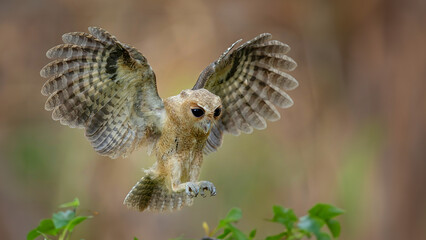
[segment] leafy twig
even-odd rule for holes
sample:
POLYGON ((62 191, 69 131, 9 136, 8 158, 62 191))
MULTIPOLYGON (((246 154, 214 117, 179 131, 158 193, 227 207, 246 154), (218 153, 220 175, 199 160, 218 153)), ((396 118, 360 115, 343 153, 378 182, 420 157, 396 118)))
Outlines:
MULTIPOLYGON (((295 215, 293 210, 279 206, 274 206, 273 209, 274 216, 269 221, 282 224, 284 227, 284 231, 274 235, 269 236, 264 240, 299 240, 305 237, 309 238, 313 235, 318 240, 330 240, 332 237, 337 238, 340 234, 340 224, 337 220, 333 219, 345 212, 338 208, 328 204, 319 203, 310 209, 307 215, 299 218, 295 215), (331 235, 321 229, 326 225, 331 235)), ((242 215, 241 209, 236 208, 232 208, 224 219, 220 220, 218 226, 212 231, 210 231, 207 223, 203 223, 203 226, 206 236, 200 240, 218 240, 222 239, 231 240, 251 240, 255 238, 256 234, 256 230, 252 230, 248 235, 245 234, 233 224, 237 223, 241 219, 242 215), (222 233, 218 234, 221 229, 222 233)))
POLYGON ((71 202, 65 203, 60 205, 59 208, 73 208, 65 211, 60 211, 53 214, 52 218, 46 219, 41 220, 38 226, 32 230, 27 234, 27 240, 33 240, 40 236, 44 236, 44 239, 50 240, 49 236, 58 237, 58 240, 69 240, 72 232, 75 227, 76 226, 87 219, 93 216, 77 216, 76 211, 80 204, 80 203, 77 197, 71 202))

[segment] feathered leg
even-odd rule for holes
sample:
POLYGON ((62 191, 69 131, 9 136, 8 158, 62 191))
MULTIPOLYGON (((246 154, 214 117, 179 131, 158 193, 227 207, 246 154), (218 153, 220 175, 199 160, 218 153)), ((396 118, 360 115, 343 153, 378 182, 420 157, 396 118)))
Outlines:
POLYGON ((181 183, 183 165, 182 161, 177 160, 175 161, 171 161, 172 166, 171 176, 172 190, 175 192, 181 192, 185 191, 186 194, 191 197, 196 197, 199 193, 202 197, 206 196, 204 191, 209 191, 212 196, 216 195, 216 189, 212 182, 204 181, 198 181, 200 173, 202 161, 203 161, 201 152, 200 155, 196 156, 190 165, 189 172, 189 181, 187 182, 181 183))

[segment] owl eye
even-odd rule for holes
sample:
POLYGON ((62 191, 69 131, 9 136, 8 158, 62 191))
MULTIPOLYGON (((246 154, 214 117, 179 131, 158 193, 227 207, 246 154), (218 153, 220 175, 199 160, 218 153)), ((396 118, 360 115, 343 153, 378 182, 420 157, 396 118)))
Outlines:
POLYGON ((221 107, 217 107, 219 108, 216 108, 214 112, 214 116, 217 117, 220 115, 222 110, 221 111, 221 107))
POLYGON ((203 109, 199 108, 194 108, 192 109, 191 110, 192 114, 196 117, 199 118, 197 117, 202 117, 204 115, 205 111, 203 109))

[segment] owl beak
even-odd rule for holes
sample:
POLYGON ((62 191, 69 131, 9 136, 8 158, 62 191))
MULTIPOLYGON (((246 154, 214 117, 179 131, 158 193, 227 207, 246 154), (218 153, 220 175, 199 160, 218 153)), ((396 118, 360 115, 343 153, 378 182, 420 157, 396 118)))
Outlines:
POLYGON ((206 134, 210 131, 212 124, 211 125, 211 120, 206 120, 205 124, 203 124, 203 127, 202 127, 205 134, 206 134))

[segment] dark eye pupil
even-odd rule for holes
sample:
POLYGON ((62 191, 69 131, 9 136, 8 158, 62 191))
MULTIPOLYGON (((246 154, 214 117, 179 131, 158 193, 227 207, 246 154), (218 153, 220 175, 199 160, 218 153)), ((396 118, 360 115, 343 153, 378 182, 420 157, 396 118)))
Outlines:
POLYGON ((216 117, 220 115, 221 113, 221 108, 217 108, 214 112, 214 116, 216 117))
POLYGON ((192 113, 195 117, 200 117, 204 115, 204 110, 199 108, 193 108, 195 109, 191 109, 192 113))

